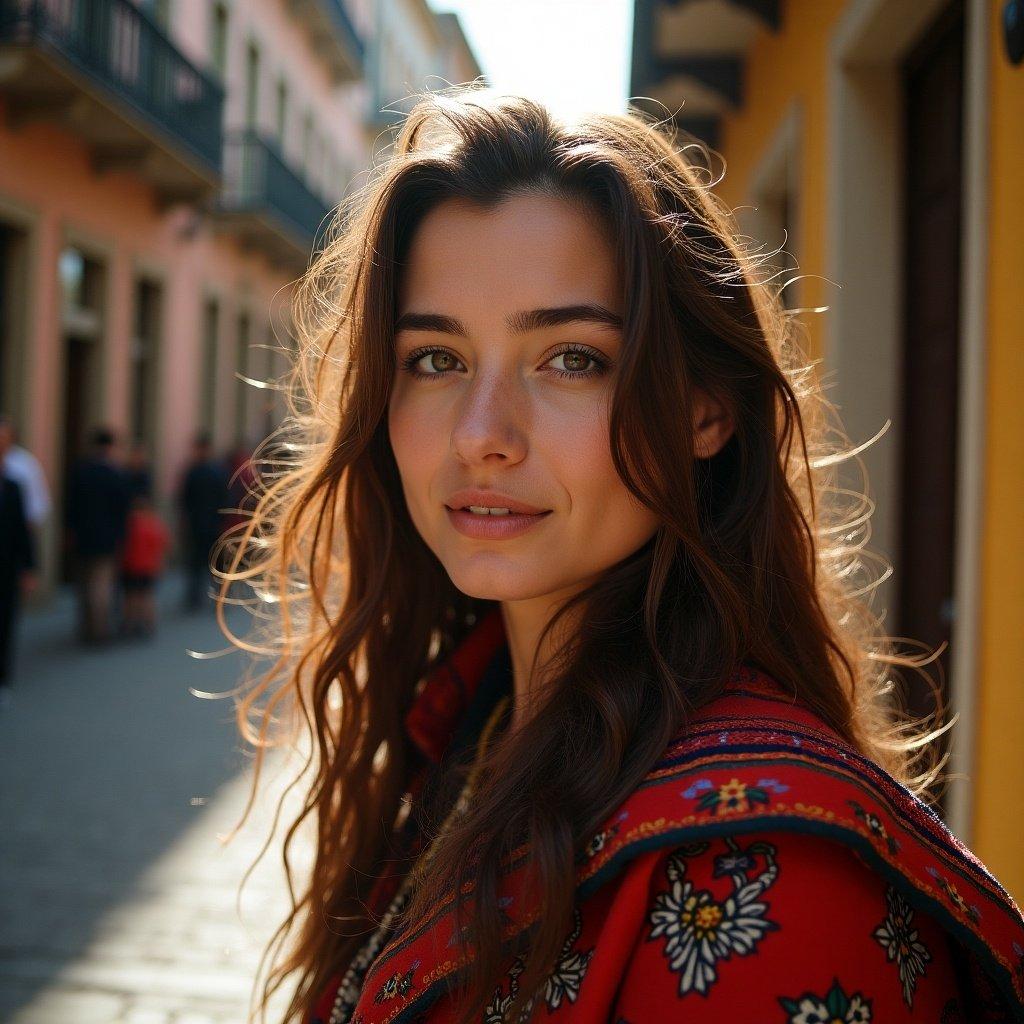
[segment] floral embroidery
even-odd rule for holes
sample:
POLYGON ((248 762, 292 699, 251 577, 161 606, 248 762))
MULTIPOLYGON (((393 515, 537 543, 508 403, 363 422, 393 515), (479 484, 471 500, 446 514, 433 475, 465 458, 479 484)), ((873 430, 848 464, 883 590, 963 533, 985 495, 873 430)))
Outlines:
POLYGON ((383 984, 374 997, 375 1003, 381 1003, 393 998, 397 995, 405 997, 411 989, 414 972, 421 965, 418 959, 404 974, 397 972, 391 975, 383 984))
POLYGON ((914 912, 910 905, 893 886, 889 885, 886 891, 887 917, 871 934, 885 948, 889 962, 896 961, 903 992, 903 997, 908 1007, 912 1008, 914 992, 918 977, 926 973, 925 963, 932 960, 932 956, 923 943, 918 940, 919 931, 911 926, 914 912))
MULTIPOLYGON (((518 978, 525 968, 522 956, 517 956, 514 961, 509 971, 509 993, 505 995, 500 984, 496 989, 492 1000, 485 1009, 483 1024, 503 1024, 506 1020, 506 1015, 512 1000, 518 991, 518 978)), ((520 1014, 520 1022, 528 1020, 533 1003, 531 999, 520 1014)))
POLYGON ((620 832, 620 825, 628 816, 628 812, 622 812, 609 827, 598 832, 591 838, 577 860, 579 862, 592 858, 604 849, 610 839, 620 832))
POLYGON ((742 851, 732 836, 723 838, 731 852, 716 860, 716 873, 730 873, 734 890, 720 903, 709 890, 694 891, 693 883, 686 878, 685 851, 678 849, 669 856, 665 871, 672 887, 657 894, 648 918, 651 929, 648 941, 661 937, 665 938, 664 954, 672 971, 679 974, 679 996, 695 991, 705 994, 717 978, 715 963, 734 954, 748 955, 769 930, 778 930, 779 925, 767 919, 768 904, 757 900, 777 879, 776 846, 758 840, 742 851), (767 865, 765 871, 751 881, 746 874, 753 866, 752 854, 763 854, 767 865))
POLYGON ((698 810, 710 810, 717 814, 740 813, 750 810, 753 805, 769 803, 769 790, 778 794, 785 792, 790 788, 773 778, 759 779, 756 785, 747 784, 734 777, 727 782, 715 787, 709 779, 700 779, 695 782, 681 794, 688 799, 695 799, 701 793, 705 794, 698 801, 698 810))
POLYGON ((890 853, 895 854, 900 850, 900 844, 894 838, 889 835, 884 825, 876 815, 862 807, 857 801, 851 799, 846 801, 854 809, 856 816, 865 822, 872 834, 881 839, 885 842, 890 853))
POLYGON ((937 882, 954 906, 962 913, 976 923, 980 920, 981 914, 977 907, 973 905, 968 906, 963 898, 954 886, 938 873, 934 867, 928 867, 927 871, 937 882))
MULTIPOLYGON (((389 937, 389 925, 395 914, 402 910, 408 902, 409 896, 408 890, 402 889, 394 896, 383 920, 378 928, 356 953, 350 962, 339 986, 334 1000, 328 1024, 344 1024, 350 1017, 358 1003, 366 974, 389 937)), ((352 1024, 357 1024, 358 1017, 352 1020, 352 1024)))
MULTIPOLYGON (((579 908, 573 910, 573 927, 564 944, 556 966, 544 983, 543 997, 549 1013, 553 1012, 561 1006, 564 999, 571 1003, 576 1001, 587 969, 596 949, 583 951, 572 948, 582 932, 582 918, 579 908)), ((504 1024, 509 1005, 518 992, 518 979, 526 967, 522 956, 517 956, 509 971, 509 991, 507 996, 499 984, 492 1000, 485 1010, 484 1024, 504 1024)), ((532 997, 524 1005, 519 1018, 520 1022, 529 1021, 535 1001, 532 997)))
POLYGON ((715 814, 738 813, 748 811, 753 804, 768 803, 768 794, 761 788, 754 786, 748 786, 738 779, 734 778, 722 785, 718 789, 705 795, 698 804, 700 810, 712 810, 715 814))
POLYGON ((872 1019, 872 1000, 865 998, 859 991, 851 996, 845 993, 835 977, 831 987, 824 997, 812 992, 806 992, 795 999, 780 998, 779 1002, 789 1016, 784 1024, 868 1024, 872 1019))

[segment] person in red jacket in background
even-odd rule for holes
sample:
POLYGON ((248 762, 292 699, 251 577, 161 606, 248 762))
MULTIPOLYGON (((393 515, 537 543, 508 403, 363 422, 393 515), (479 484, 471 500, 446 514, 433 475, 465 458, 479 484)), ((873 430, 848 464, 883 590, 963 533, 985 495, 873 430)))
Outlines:
POLYGON ((156 629, 155 584, 163 569, 164 558, 170 543, 170 531, 153 508, 149 493, 141 492, 134 496, 128 518, 127 531, 121 562, 121 580, 124 598, 121 628, 124 635, 154 636, 156 629))

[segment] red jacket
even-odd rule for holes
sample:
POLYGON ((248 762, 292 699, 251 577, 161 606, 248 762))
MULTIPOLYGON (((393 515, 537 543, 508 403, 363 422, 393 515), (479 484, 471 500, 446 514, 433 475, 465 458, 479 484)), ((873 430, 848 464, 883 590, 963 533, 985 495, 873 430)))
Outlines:
POLYGON ((129 513, 126 538, 121 560, 122 571, 137 575, 156 576, 162 570, 164 556, 170 543, 170 534, 168 529, 155 512, 136 510, 129 513))
MULTIPOLYGON (((577 862, 577 907, 560 961, 540 995, 545 1006, 532 1018, 559 1024, 719 1024, 793 1024, 1024 1021, 1024 919, 1011 897, 931 810, 758 670, 745 665, 729 682, 724 695, 700 710, 630 797, 605 821, 577 862)), ((324 990, 310 1024, 447 1023, 454 1019, 445 982, 460 968, 450 914, 443 903, 428 924, 395 936, 381 929, 324 990)), ((508 660, 499 608, 493 610, 428 681, 405 719, 410 737, 428 760, 436 763, 465 720, 479 714, 483 678, 499 655, 508 660)), ((529 926, 539 912, 524 901, 519 862, 526 848, 517 852, 500 890, 509 937, 529 926)), ((521 961, 510 960, 483 1019, 498 1024, 521 973, 521 961)), ((380 880, 368 901, 377 915, 386 911, 400 880, 380 880)))

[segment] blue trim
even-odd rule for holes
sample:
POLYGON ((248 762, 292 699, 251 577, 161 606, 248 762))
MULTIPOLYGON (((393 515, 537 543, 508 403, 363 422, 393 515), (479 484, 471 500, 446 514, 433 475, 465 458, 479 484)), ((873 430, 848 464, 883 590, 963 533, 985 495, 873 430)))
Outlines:
MULTIPOLYGON (((943 820, 929 807, 877 765, 852 751, 846 761, 800 747, 796 748, 786 744, 723 744, 716 747, 715 753, 737 753, 766 752, 791 755, 798 749, 821 764, 849 767, 851 762, 871 768, 930 817, 943 833, 953 835, 943 820)), ((968 859, 954 846, 950 844, 942 847, 944 852, 963 866, 960 877, 981 876, 1009 901, 1009 895, 1001 883, 983 867, 968 859)), ((894 804, 870 777, 861 780, 865 789, 876 800, 883 803, 890 814, 914 834, 918 831, 916 823, 899 806, 894 804)), ((688 753, 659 763, 656 768, 682 767, 688 762, 708 754, 707 749, 688 753)), ((664 783, 666 779, 645 779, 637 786, 638 790, 664 783)), ((736 767, 751 767, 751 762, 724 762, 736 767)), ((790 735, 804 735, 795 730, 790 730, 790 735)), ((843 782, 853 784, 849 778, 843 777, 843 782)), ((709 771, 725 764, 717 766, 707 766, 709 771)), ((806 766, 806 762, 792 762, 806 766)), ((978 884, 972 877, 972 884, 978 884)))

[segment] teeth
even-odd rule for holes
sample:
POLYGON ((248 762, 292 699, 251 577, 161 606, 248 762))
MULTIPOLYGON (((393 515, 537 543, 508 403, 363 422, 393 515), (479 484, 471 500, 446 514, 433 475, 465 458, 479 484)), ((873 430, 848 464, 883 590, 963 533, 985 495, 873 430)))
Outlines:
POLYGON ((493 508, 481 506, 476 506, 470 505, 468 507, 471 512, 483 515, 488 514, 501 516, 510 514, 510 510, 507 508, 493 508))

